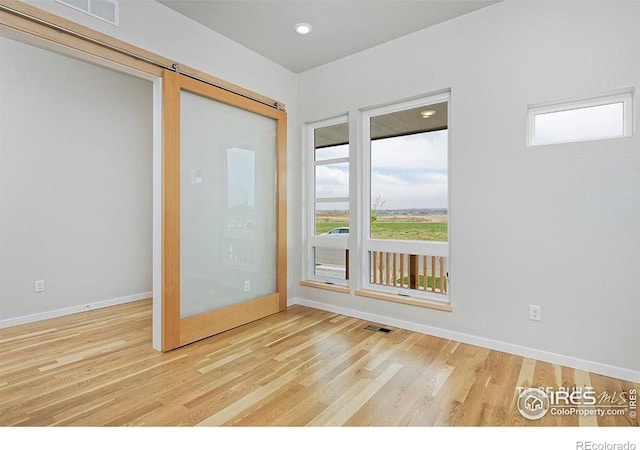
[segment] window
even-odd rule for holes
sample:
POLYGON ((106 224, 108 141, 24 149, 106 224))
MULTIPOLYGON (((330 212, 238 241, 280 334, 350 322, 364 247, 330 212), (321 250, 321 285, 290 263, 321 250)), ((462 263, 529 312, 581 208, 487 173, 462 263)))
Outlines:
POLYGON ((448 288, 449 194, 448 158, 449 150, 449 94, 440 95, 369 111, 364 114, 364 196, 367 200, 363 206, 364 228, 364 289, 383 292, 418 299, 448 302, 448 288))
POLYGON ((308 248, 309 262, 308 278, 325 283, 347 285, 349 277, 348 257, 349 259, 348 244, 350 231, 349 222, 349 141, 348 118, 344 116, 339 118, 316 123, 308 126, 309 147, 312 152, 308 169, 310 176, 309 191, 311 195, 310 201, 311 207, 308 216, 308 228, 309 244, 308 248))
POLYGON ((541 145, 630 136, 632 132, 632 92, 600 97, 572 102, 532 107, 528 109, 529 125, 529 145, 541 145))

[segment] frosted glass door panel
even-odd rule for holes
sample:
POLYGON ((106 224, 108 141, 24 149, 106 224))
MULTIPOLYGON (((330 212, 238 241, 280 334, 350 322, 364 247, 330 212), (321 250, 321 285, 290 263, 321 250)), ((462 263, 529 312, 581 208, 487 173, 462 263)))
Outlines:
POLYGON ((181 90, 180 125, 180 317, 184 318, 263 296, 276 292, 276 122, 272 119, 181 90))

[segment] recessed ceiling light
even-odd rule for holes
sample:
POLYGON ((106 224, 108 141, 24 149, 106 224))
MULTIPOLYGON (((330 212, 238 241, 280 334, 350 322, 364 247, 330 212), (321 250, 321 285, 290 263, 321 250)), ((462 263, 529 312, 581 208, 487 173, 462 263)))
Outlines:
POLYGON ((295 26, 295 30, 298 34, 302 35, 306 35, 310 33, 312 31, 312 27, 310 24, 304 23, 300 23, 295 26))
POLYGON ((434 110, 427 110, 420 112, 420 116, 421 114, 422 118, 426 119, 430 117, 436 113, 436 111, 434 110))

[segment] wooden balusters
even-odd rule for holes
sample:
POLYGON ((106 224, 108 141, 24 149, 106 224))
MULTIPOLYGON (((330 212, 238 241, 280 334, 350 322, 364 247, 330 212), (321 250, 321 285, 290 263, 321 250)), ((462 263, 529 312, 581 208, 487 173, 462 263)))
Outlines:
POLYGON ((428 283, 427 284, 428 277, 427 272, 428 274, 428 269, 427 258, 429 258, 425 255, 423 255, 423 268, 422 272, 423 282, 423 290, 427 291, 428 283))
POLYGON ((397 277, 398 275, 396 263, 397 259, 397 254, 393 253, 393 286, 396 286, 397 284, 397 277))
POLYGON ((345 279, 348 280, 349 280, 350 265, 349 250, 350 249, 345 249, 345 279))
POLYGON ((435 293, 436 283, 436 257, 432 255, 431 260, 431 291, 435 293))
POLYGON ((444 257, 439 257, 440 263, 440 292, 442 293, 446 293, 446 275, 444 267, 444 257))
POLYGON ((418 256, 416 255, 409 255, 409 289, 419 289, 419 283, 418 256))
POLYGON ((371 251, 371 282, 378 285, 411 289, 434 293, 447 294, 446 266, 446 256, 432 256, 376 251, 371 251))

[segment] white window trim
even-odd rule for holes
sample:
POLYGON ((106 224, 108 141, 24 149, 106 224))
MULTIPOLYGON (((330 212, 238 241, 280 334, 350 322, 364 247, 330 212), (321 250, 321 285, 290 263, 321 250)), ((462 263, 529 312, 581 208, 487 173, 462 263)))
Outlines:
POLYGON ((313 273, 313 247, 320 247, 345 250, 349 249, 349 236, 331 236, 315 235, 315 203, 345 203, 349 205, 349 213, 351 217, 351 210, 350 197, 315 198, 315 166, 339 163, 349 163, 349 170, 352 171, 351 158, 351 146, 349 150, 349 157, 338 158, 315 161, 315 129, 341 124, 349 123, 349 115, 342 115, 338 117, 306 124, 306 139, 305 154, 307 158, 306 170, 307 174, 307 183, 306 202, 308 206, 305 211, 307 244, 305 254, 306 254, 303 278, 341 286, 349 286, 349 280, 340 280, 333 278, 320 276, 313 273))
POLYGON ((361 254, 362 262, 358 285, 360 289, 396 294, 414 299, 440 302, 446 304, 450 304, 451 292, 451 283, 448 276, 448 292, 444 294, 437 294, 405 288, 384 286, 370 283, 371 259, 369 255, 370 251, 386 251, 399 253, 422 254, 433 256, 443 256, 447 258, 446 273, 450 273, 451 209, 450 143, 451 117, 451 95, 448 91, 443 93, 395 104, 362 111, 362 163, 360 167, 361 182, 359 186, 362 194, 359 208, 362 225, 358 231, 362 233, 362 243, 361 254), (370 119, 377 116, 439 103, 448 102, 448 112, 447 127, 449 134, 447 154, 448 170, 448 242, 372 239, 370 235, 371 172, 370 119))
POLYGON ((527 111, 527 146, 555 145, 567 143, 619 138, 633 135, 633 90, 629 90, 619 93, 597 96, 578 100, 562 102, 556 102, 543 104, 529 105, 527 111), (623 134, 618 136, 601 137, 582 139, 575 139, 551 143, 535 143, 535 117, 539 115, 556 112, 568 111, 576 109, 601 106, 618 103, 623 103, 623 134))
POLYGON ((335 164, 344 163, 348 163, 349 161, 349 157, 342 157, 344 158, 327 159, 319 161, 315 161, 314 164, 315 167, 325 165, 335 164))

